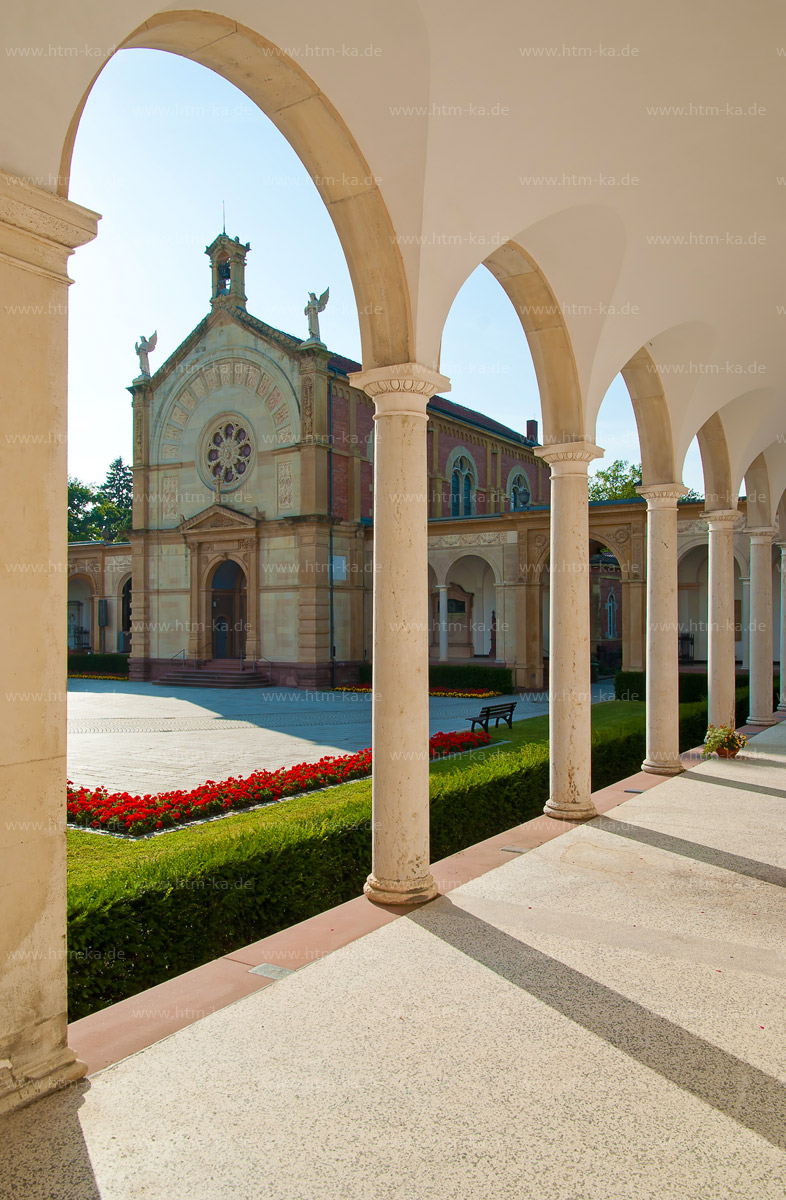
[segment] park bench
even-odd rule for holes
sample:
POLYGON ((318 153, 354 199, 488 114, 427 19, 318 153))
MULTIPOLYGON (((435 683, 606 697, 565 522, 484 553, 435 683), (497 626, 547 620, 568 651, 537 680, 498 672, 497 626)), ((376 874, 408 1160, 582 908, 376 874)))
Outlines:
POLYGON ((503 704, 484 706, 476 717, 464 718, 471 722, 471 731, 474 732, 475 725, 479 724, 483 729, 487 734, 491 719, 495 719, 495 727, 498 727, 500 720, 506 720, 508 727, 512 729, 512 718, 517 701, 503 704))

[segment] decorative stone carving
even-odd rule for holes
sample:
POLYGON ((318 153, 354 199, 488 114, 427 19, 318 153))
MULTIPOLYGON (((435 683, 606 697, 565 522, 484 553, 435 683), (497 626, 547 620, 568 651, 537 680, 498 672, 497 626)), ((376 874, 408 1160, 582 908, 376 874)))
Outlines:
POLYGON ((293 493, 292 462, 279 459, 277 463, 277 495, 278 511, 284 511, 291 510, 293 506, 293 493))
POLYGON ((314 424, 314 384, 313 377, 309 375, 303 378, 301 384, 301 397, 300 401, 301 415, 301 438, 304 440, 313 436, 314 424))
POLYGON ((178 476, 165 474, 162 479, 161 500, 161 516, 164 521, 172 520, 176 520, 179 514, 178 501, 178 476))
POLYGON ((430 536, 428 540, 429 549, 433 549, 463 546, 472 546, 517 543, 517 531, 509 531, 495 531, 461 534, 453 534, 430 536))
POLYGON ((618 544, 624 544, 630 539, 630 531, 629 527, 621 527, 614 531, 611 535, 618 544))

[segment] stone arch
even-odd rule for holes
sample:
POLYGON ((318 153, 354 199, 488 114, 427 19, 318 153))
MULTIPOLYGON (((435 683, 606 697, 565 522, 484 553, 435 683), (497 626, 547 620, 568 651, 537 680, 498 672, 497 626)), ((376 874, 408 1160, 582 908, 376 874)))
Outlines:
POLYGON ((232 387, 241 389, 264 404, 272 420, 277 445, 286 445, 298 440, 300 433, 300 411, 297 397, 291 382, 273 359, 260 351, 244 348, 242 357, 234 357, 221 350, 195 364, 155 416, 151 433, 152 461, 158 465, 181 462, 181 438, 190 419, 201 403, 221 388, 232 387))
POLYGON ((630 396, 637 427, 642 465, 642 482, 644 486, 675 482, 677 478, 671 420, 661 379, 654 361, 646 347, 642 348, 630 358, 620 371, 630 396))
POLYGON ((628 530, 609 533, 608 529, 594 525, 592 519, 592 514, 590 510, 589 531, 589 540, 608 547, 614 555, 620 567, 621 579, 626 582, 632 575, 632 539, 628 530))
POLYGON ((707 511, 737 508, 737 498, 732 493, 730 456, 725 432, 721 418, 717 412, 706 420, 696 434, 701 455, 705 486, 705 507, 707 511))
POLYGON ((499 586, 503 583, 502 547, 497 547, 498 553, 494 555, 492 547, 467 545, 456 549, 455 553, 444 564, 440 573, 439 582, 444 583, 448 582, 448 576, 450 571, 461 559, 471 557, 479 559, 492 571, 495 585, 499 586))
MULTIPOLYGON (((375 175, 338 112, 302 68, 281 49, 251 29, 219 14, 185 10, 159 13, 135 29, 116 49, 142 48, 166 51, 185 57, 216 72, 243 91, 275 125, 295 151, 311 177, 331 217, 346 258, 357 305, 365 370, 414 359, 411 307, 403 263, 390 217, 375 175)), ((74 114, 63 147, 59 177, 59 194, 67 195, 71 159, 79 121, 97 73, 74 114)))
POLYGON ((484 260, 484 264, 501 285, 515 308, 528 342, 539 387, 543 425, 543 439, 545 446, 584 438, 585 423, 578 374, 572 345, 562 311, 554 293, 534 259, 517 242, 507 241, 484 260))
POLYGON ((744 476, 746 491, 746 507, 747 511, 746 522, 749 528, 763 528, 771 525, 773 518, 773 510, 767 464, 763 454, 759 454, 748 467, 744 476))

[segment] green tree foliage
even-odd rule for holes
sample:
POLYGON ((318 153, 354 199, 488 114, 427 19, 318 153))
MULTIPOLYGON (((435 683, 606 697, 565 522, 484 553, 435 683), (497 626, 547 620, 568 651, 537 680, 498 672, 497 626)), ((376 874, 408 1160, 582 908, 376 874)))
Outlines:
POLYGON ((132 470, 120 457, 110 464, 104 483, 96 488, 74 477, 68 477, 68 541, 125 541, 131 527, 132 509, 132 470))
POLYGON ((642 471, 641 464, 631 464, 624 460, 615 460, 605 469, 600 469, 589 480, 589 501, 601 501, 637 498, 635 487, 641 485, 642 471))
MULTIPOLYGON (((589 501, 622 500, 636 498, 637 494, 635 488, 642 484, 642 463, 629 463, 624 460, 615 460, 605 469, 598 470, 589 480, 589 501)), ((689 489, 686 495, 681 499, 680 503, 703 501, 705 497, 694 489, 689 489)))

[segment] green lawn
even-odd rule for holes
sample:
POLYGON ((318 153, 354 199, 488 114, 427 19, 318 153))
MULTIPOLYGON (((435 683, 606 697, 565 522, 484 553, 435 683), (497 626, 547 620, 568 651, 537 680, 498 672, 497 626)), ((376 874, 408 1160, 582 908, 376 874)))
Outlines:
MULTIPOLYGON (((342 821, 355 818, 367 822, 371 790, 370 778, 296 798, 255 811, 240 813, 205 824, 180 828, 154 838, 134 842, 70 830, 67 834, 69 893, 73 897, 84 889, 104 891, 109 874, 122 889, 121 876, 132 891, 142 875, 148 886, 157 873, 156 866, 175 853, 185 872, 193 865, 206 866, 211 858, 222 862, 229 848, 244 839, 272 850, 285 833, 289 842, 294 825, 312 832, 315 826, 330 825, 340 812, 342 821)), ((441 789, 451 776, 476 774, 478 765, 492 757, 508 762, 525 747, 548 744, 548 716, 540 716, 514 722, 512 731, 503 725, 492 732, 491 746, 431 764, 432 793, 441 789)), ((611 701, 592 706, 592 732, 625 726, 640 727, 644 716, 644 703, 611 701)))

